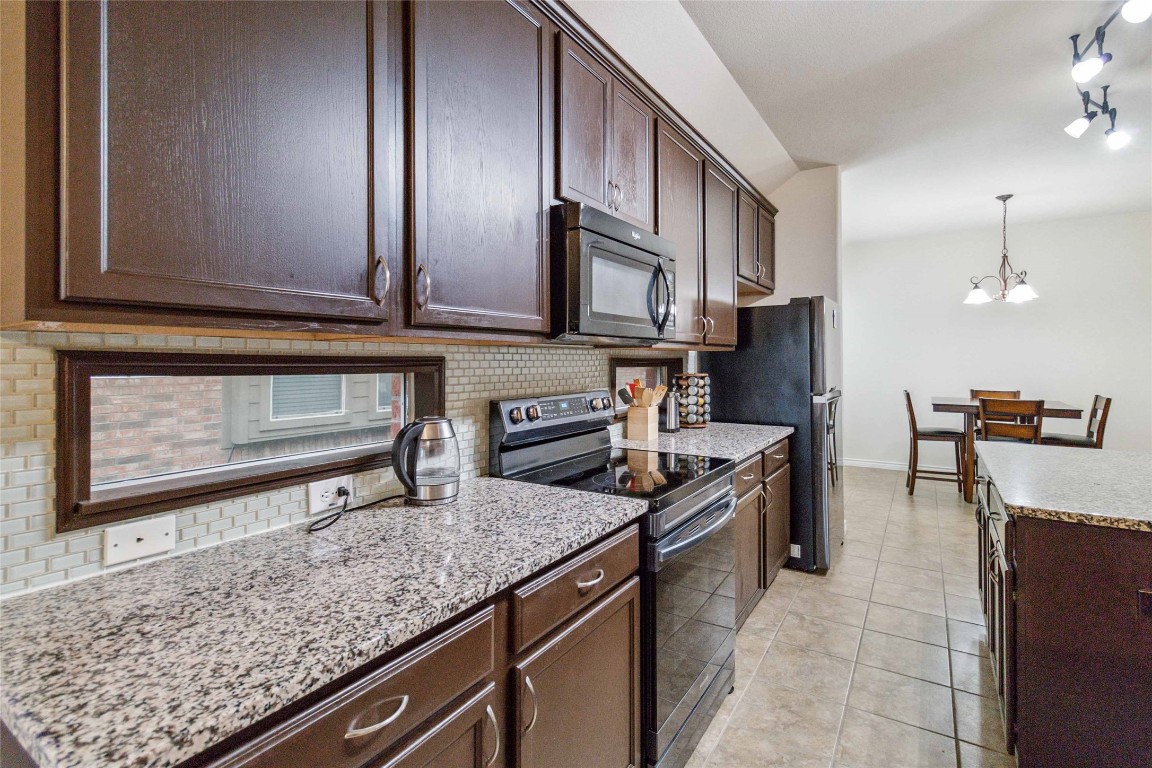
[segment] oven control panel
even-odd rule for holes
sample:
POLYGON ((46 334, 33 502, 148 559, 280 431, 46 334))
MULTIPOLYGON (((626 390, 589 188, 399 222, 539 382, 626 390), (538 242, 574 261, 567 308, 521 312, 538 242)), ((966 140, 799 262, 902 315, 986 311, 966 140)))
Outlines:
POLYGON ((573 430, 584 430, 590 427, 610 424, 614 416, 613 402, 607 389, 587 392, 553 396, 522 398, 512 400, 492 401, 490 405, 490 425, 494 435, 499 434, 505 443, 512 438, 528 439, 535 433, 545 432, 551 435, 567 427, 573 430))

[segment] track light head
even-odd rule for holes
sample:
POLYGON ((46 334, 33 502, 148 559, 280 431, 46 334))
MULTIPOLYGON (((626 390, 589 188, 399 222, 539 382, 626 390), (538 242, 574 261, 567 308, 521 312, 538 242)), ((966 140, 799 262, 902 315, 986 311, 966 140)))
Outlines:
POLYGON ((1080 58, 1078 62, 1073 65, 1071 72, 1073 80, 1078 84, 1082 84, 1088 82, 1102 71, 1104 67, 1112 58, 1111 54, 1105 54, 1098 56, 1089 56, 1080 58))
POLYGON ((1080 138, 1088 129, 1092 120, 1099 114, 1095 111, 1091 111, 1084 114, 1065 127, 1064 131, 1070 136, 1074 138, 1080 138))
POLYGON ((1121 7, 1121 16, 1127 21, 1131 23, 1141 23, 1152 17, 1152 0, 1129 0, 1121 7))
POLYGON ((1129 144, 1131 140, 1131 136, 1125 131, 1112 128, 1106 131, 1106 142, 1108 147, 1113 150, 1118 150, 1123 148, 1129 144))

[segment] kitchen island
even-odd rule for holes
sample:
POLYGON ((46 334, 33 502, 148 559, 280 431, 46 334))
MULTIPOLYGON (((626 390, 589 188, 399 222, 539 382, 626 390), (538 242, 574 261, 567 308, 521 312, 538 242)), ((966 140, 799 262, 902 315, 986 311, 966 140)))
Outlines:
POLYGON ((978 441, 978 521, 980 529, 980 588, 1008 749, 1016 749, 1020 768, 1144 765, 1152 749, 1152 593, 1152 455, 1110 451, 978 441))
POLYGON ((177 765, 411 641, 636 519, 647 510, 645 502, 490 478, 463 481, 457 502, 439 507, 407 507, 394 500, 351 511, 330 528, 311 534, 300 526, 242 539, 54 589, 5 600, 3 607, 0 719, 41 768, 177 765))

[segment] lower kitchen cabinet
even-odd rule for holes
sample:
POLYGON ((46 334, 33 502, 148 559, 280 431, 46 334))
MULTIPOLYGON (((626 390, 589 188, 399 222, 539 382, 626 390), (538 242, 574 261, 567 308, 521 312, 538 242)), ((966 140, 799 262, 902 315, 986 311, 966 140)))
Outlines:
POLYGON ((736 508, 736 602, 737 612, 736 627, 740 628, 755 606, 763 592, 761 585, 762 559, 762 512, 761 508, 762 492, 758 486, 740 498, 736 508))
POLYGON ((763 523, 763 562, 764 568, 763 587, 769 586, 781 568, 788 561, 790 549, 790 464, 785 464, 764 480, 763 486, 765 491, 763 523))
POLYGON ((431 726, 398 754, 382 762, 371 764, 371 768, 481 768, 491 768, 501 756, 500 724, 495 713, 496 698, 494 684, 489 685, 431 726))
POLYGON ((640 580, 634 577, 514 666, 514 679, 516 687, 514 765, 520 768, 624 768, 641 764, 639 663, 640 645, 640 580))

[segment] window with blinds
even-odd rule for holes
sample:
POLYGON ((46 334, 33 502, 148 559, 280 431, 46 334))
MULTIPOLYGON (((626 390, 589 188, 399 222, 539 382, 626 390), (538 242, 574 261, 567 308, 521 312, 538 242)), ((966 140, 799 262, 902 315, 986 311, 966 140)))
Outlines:
POLYGON ((271 377, 270 387, 271 391, 270 404, 272 420, 282 420, 342 414, 345 410, 344 399, 345 385, 345 377, 341 375, 282 375, 271 377))

